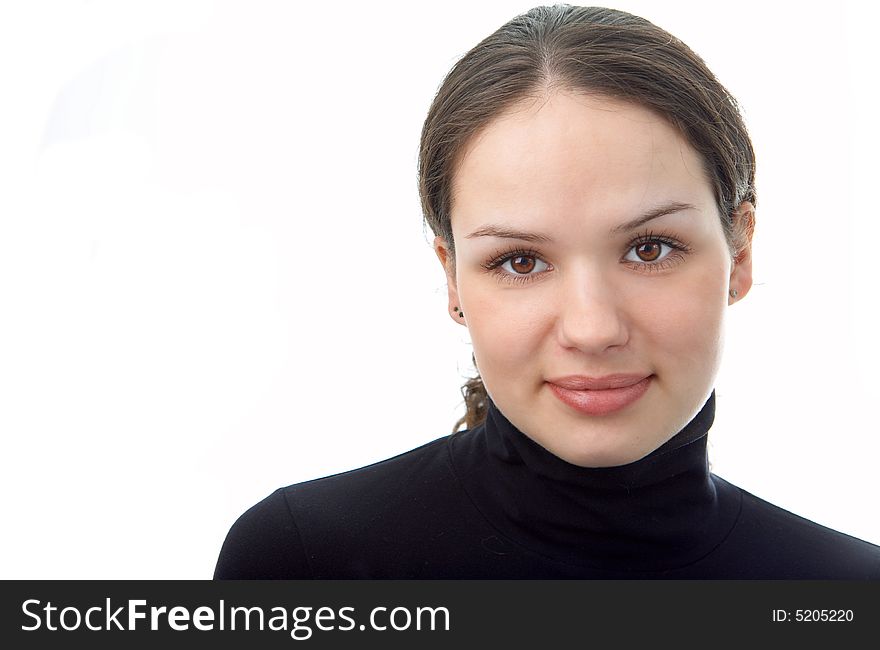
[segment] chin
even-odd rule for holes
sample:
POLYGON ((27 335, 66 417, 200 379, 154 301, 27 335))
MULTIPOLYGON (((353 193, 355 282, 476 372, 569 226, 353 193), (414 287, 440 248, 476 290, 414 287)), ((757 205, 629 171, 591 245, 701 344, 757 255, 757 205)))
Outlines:
POLYGON ((629 445, 621 445, 595 444, 578 448, 561 450, 556 455, 570 463, 582 467, 600 468, 626 465, 640 460, 662 445, 664 441, 659 441, 656 445, 649 448, 629 445))

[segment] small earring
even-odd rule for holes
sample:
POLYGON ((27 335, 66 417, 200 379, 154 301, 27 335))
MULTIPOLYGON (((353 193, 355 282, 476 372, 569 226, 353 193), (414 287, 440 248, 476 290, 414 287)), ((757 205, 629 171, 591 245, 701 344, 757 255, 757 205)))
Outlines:
POLYGON ((455 305, 454 310, 456 312, 461 312, 459 313, 458 313, 459 317, 464 317, 464 315, 463 311, 460 311, 459 307, 455 305))
POLYGON ((733 298, 736 299, 738 295, 738 291, 736 289, 732 289, 729 291, 729 295, 733 298))

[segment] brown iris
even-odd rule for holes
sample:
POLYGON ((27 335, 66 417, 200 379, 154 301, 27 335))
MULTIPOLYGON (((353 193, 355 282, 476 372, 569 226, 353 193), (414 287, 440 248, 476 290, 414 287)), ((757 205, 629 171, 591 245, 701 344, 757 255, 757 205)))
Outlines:
POLYGON ((511 267, 516 273, 527 274, 534 268, 535 264, 534 258, 529 256, 517 256, 512 258, 511 259, 511 267), (523 262, 524 259, 527 262, 523 262))
POLYGON ((636 253, 641 260, 646 262, 655 261, 660 256, 661 250, 661 244, 658 242, 646 242, 636 247, 636 253))

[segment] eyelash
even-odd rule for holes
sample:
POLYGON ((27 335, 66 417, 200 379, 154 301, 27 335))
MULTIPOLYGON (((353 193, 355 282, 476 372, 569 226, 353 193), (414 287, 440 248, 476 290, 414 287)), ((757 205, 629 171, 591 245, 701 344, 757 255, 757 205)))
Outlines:
MULTIPOLYGON (((638 263, 627 260, 623 261, 637 270, 648 273, 657 272, 671 267, 679 263, 691 251, 690 247, 666 232, 658 232, 648 231, 639 235, 628 243, 624 256, 637 247, 646 243, 660 243, 670 247, 671 251, 659 262, 646 262, 638 263)), ((519 257, 525 257, 541 259, 541 254, 533 249, 518 248, 514 250, 499 251, 488 261, 482 264, 483 268, 504 281, 512 283, 523 283, 532 281, 537 276, 542 274, 511 274, 499 268, 507 261, 519 257)))

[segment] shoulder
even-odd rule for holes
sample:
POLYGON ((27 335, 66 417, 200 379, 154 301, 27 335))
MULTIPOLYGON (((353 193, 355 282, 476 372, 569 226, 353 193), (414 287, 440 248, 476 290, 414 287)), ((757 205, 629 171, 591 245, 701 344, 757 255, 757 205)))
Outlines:
POLYGON ((311 578, 311 571, 302 547, 302 542, 295 523, 288 509, 281 490, 277 490, 244 512, 232 526, 225 539, 215 568, 214 579, 250 579, 311 578))
POLYGON ((766 575, 782 579, 802 578, 815 579, 880 579, 880 546, 822 525, 771 503, 741 488, 735 488, 742 493, 742 505, 739 519, 730 539, 731 545, 746 551, 745 556, 766 575))
POLYGON ((447 444, 449 436, 445 436, 402 454, 361 468, 282 488, 281 493, 302 534, 305 546, 311 550, 332 546, 341 549, 385 544, 395 530, 397 535, 406 530, 419 529, 442 510, 455 495, 457 483, 451 466, 447 444))
POLYGON ((392 500, 398 495, 401 485, 415 480, 428 481, 444 478, 450 468, 447 444, 450 436, 444 436, 408 451, 363 467, 284 487, 280 491, 292 508, 330 506, 340 499, 350 502, 354 500, 370 500, 380 495, 392 500))
POLYGON ((290 579, 319 577, 313 565, 316 560, 314 549, 330 544, 337 548, 347 540, 356 545, 366 541, 361 536, 375 530, 377 521, 398 519, 418 510, 434 487, 449 481, 451 472, 446 443, 450 436, 444 436, 414 449, 364 467, 280 488, 242 514, 231 528, 223 545, 214 574, 215 579, 290 579))

